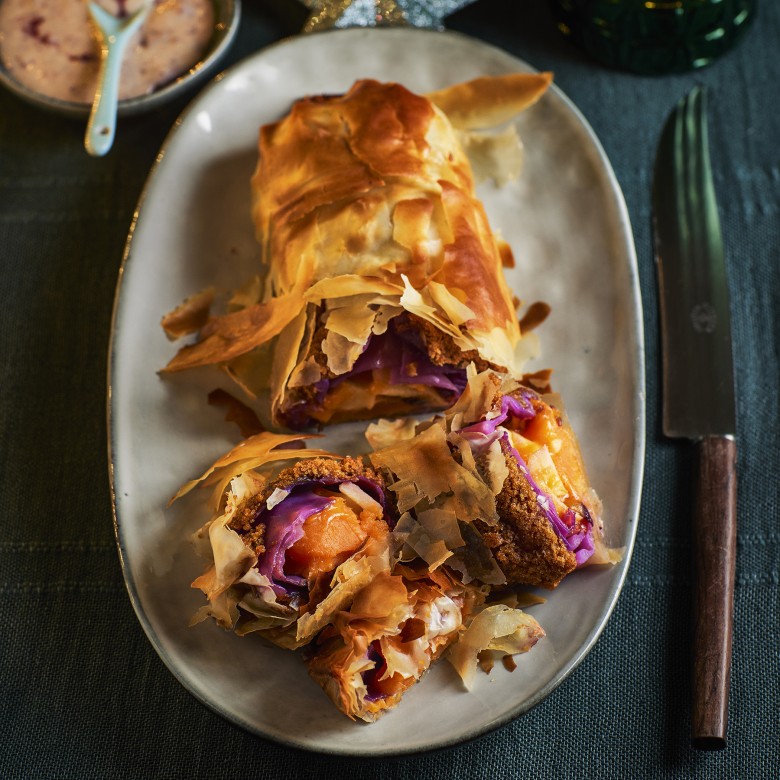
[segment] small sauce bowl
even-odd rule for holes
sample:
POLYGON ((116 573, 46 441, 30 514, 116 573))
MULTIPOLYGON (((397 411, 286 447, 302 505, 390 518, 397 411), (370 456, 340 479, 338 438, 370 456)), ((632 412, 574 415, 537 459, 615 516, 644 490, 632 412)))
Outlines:
MULTIPOLYGON (((241 10, 241 0, 213 0, 215 16, 213 34, 201 59, 175 79, 150 93, 119 101, 117 113, 120 117, 143 113, 183 94, 212 75, 224 55, 232 44, 239 27, 241 10)), ((0 60, 0 83, 22 99, 40 108, 74 117, 88 117, 91 109, 91 103, 72 102, 52 97, 34 90, 19 82, 0 60)))

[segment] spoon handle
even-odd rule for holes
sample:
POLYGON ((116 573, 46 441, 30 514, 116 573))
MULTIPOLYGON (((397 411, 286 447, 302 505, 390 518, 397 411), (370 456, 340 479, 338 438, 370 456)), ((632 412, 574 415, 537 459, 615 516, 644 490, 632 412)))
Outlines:
POLYGON ((94 3, 89 3, 89 10, 100 32, 102 53, 100 71, 97 88, 85 134, 85 148, 91 156, 104 156, 111 148, 115 137, 121 69, 126 46, 143 21, 149 10, 148 3, 129 18, 121 22, 94 3))

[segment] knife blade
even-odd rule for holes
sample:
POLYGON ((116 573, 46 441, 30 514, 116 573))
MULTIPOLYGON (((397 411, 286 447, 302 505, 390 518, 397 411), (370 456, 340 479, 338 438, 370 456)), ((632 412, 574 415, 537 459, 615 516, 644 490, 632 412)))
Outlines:
POLYGON ((693 662, 692 745, 700 749, 720 749, 726 747, 736 548, 736 418, 732 350, 727 273, 708 145, 705 90, 696 86, 673 110, 662 132, 654 167, 652 197, 654 240, 660 303, 663 387, 663 431, 668 437, 684 437, 695 441, 698 471, 694 509, 694 533, 695 562, 693 662))

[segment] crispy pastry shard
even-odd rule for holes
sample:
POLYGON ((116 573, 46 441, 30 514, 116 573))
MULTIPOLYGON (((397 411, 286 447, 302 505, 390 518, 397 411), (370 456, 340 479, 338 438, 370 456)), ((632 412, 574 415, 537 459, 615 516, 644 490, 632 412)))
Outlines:
POLYGON ((186 300, 175 309, 163 317, 161 324, 168 338, 174 340, 198 331, 205 325, 209 318, 209 314, 216 292, 215 287, 210 287, 192 296, 186 300))
MULTIPOLYGON (((259 161, 252 183, 252 209, 266 273, 264 285, 247 287, 233 302, 237 309, 208 319, 194 344, 183 347, 167 367, 168 372, 216 362, 253 393, 251 362, 259 347, 275 340, 271 386, 273 422, 296 430, 347 420, 403 415, 448 407, 465 388, 465 367, 472 361, 481 369, 500 368, 517 375, 536 348, 535 338, 522 336, 513 299, 501 270, 506 253, 490 228, 483 206, 476 196, 471 167, 449 116, 462 128, 489 126, 505 120, 537 101, 550 82, 549 75, 516 74, 510 77, 489 77, 423 97, 395 84, 359 80, 345 95, 308 97, 298 101, 281 121, 261 128, 259 161)), ((511 133, 498 136, 504 157, 514 142, 511 133)), ((497 177, 495 161, 483 165, 485 174, 497 177)), ((489 160, 484 141, 479 143, 483 158, 489 160)))
POLYGON ((461 129, 478 129, 496 126, 505 122, 536 103, 547 90, 552 82, 553 76, 551 72, 537 74, 510 74, 502 76, 482 77, 429 93, 427 97, 445 113, 454 127, 461 129))
POLYGON ((528 652, 545 633, 536 620, 531 616, 519 609, 501 604, 481 608, 470 621, 468 627, 447 655, 448 660, 455 667, 467 689, 472 688, 475 680, 478 657, 486 651, 497 651, 510 656, 520 653, 528 652))

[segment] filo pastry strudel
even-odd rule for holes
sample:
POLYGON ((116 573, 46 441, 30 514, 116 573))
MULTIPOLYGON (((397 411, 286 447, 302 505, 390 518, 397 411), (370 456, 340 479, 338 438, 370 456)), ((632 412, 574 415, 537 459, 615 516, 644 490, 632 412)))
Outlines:
POLYGON ((467 364, 519 374, 536 345, 520 331, 516 303, 504 279, 503 266, 512 263, 510 247, 494 234, 475 190, 474 173, 464 148, 500 161, 493 169, 513 170, 519 142, 513 124, 499 134, 480 136, 473 128, 498 125, 537 101, 550 84, 550 74, 516 74, 480 79, 422 96, 394 83, 360 80, 345 94, 308 97, 297 101, 284 119, 261 128, 258 165, 252 181, 252 213, 261 247, 263 274, 236 291, 226 314, 210 316, 211 292, 193 298, 163 320, 171 337, 198 330, 197 341, 182 348, 165 369, 176 371, 207 364, 218 364, 252 395, 270 383, 272 423, 296 430, 348 420, 395 416, 449 407, 464 389, 467 364), (273 348, 271 376, 261 376, 269 342, 273 348))
POLYGON ((338 457, 324 451, 304 449, 297 437, 263 432, 245 440, 221 458, 200 478, 188 483, 174 496, 178 499, 198 484, 213 486, 212 517, 194 536, 200 553, 211 562, 206 571, 191 584, 204 592, 208 602, 194 615, 193 624, 212 617, 220 625, 241 635, 256 631, 275 644, 292 650, 305 644, 375 576, 389 567, 388 538, 391 522, 382 478, 358 459, 338 457))
POLYGON ((357 594, 348 610, 340 612, 305 651, 308 672, 342 712, 351 718, 372 722, 399 703, 404 693, 417 683, 435 661, 444 654, 460 675, 467 689, 472 686, 480 658, 490 651, 511 655, 528 652, 545 633, 534 618, 521 610, 502 604, 484 605, 487 588, 464 584, 456 573, 444 566, 431 571, 418 560, 413 563, 395 565, 391 571, 378 576, 357 594))
POLYGON ((297 437, 264 432, 248 438, 219 459, 201 477, 184 485, 173 500, 180 498, 197 485, 213 488, 211 519, 194 536, 201 555, 210 561, 206 571, 191 584, 203 592, 208 600, 191 619, 192 626, 212 617, 220 626, 241 636, 255 634, 288 651, 302 648, 309 673, 342 712, 352 719, 372 721, 397 705, 403 696, 445 651, 467 687, 471 687, 482 654, 490 651, 508 655, 527 652, 545 633, 534 618, 516 607, 486 603, 491 588, 479 582, 464 584, 459 573, 440 565, 433 570, 421 559, 398 563, 399 544, 393 537, 395 511, 381 475, 358 458, 336 456, 321 450, 305 450, 297 437))
POLYGON ((408 558, 421 557, 433 568, 443 563, 460 572, 465 582, 479 581, 495 587, 516 584, 554 588, 572 571, 587 564, 617 562, 621 552, 607 548, 604 538, 601 503, 589 482, 578 443, 558 395, 549 392, 548 371, 526 376, 523 383, 491 370, 478 373, 472 365, 464 394, 444 415, 419 423, 413 420, 381 421, 368 427, 367 436, 375 450, 369 457, 392 494, 399 516, 393 535, 404 540, 408 558))

